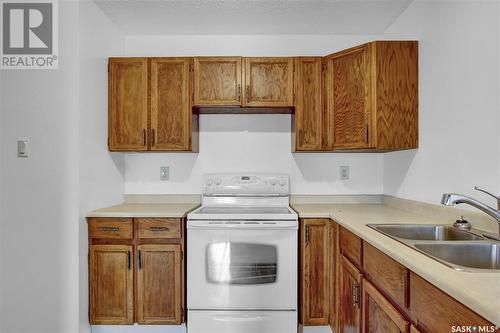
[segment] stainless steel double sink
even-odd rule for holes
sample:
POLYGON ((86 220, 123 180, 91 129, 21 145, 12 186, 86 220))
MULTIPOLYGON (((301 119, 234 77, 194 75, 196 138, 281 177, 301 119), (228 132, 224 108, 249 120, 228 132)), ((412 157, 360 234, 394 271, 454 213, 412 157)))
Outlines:
POLYGON ((463 271, 486 272, 500 272, 500 242, 490 240, 483 236, 481 231, 472 229, 469 231, 458 229, 450 225, 405 224, 368 224, 369 227, 416 250, 456 270, 463 271))

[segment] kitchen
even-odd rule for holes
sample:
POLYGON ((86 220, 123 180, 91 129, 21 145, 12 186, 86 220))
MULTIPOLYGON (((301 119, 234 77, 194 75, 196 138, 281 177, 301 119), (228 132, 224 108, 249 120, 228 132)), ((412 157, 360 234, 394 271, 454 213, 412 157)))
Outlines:
MULTIPOLYGON (((429 240, 413 241, 368 224, 447 224, 455 232, 454 222, 464 216, 480 239, 456 242, 495 245, 493 240, 483 240, 482 232, 499 233, 496 219, 467 204, 441 205, 443 193, 461 193, 495 208, 498 201, 473 187, 500 194, 499 83, 499 3, 494 1, 445 1, 277 2, 83 1, 59 1, 59 68, 55 70, 0 70, 1 97, 0 294, 0 332, 190 332, 190 324, 190 290, 201 286, 189 272, 206 273, 201 258, 190 268, 190 224, 202 224, 204 218, 213 222, 224 196, 247 207, 265 195, 277 206, 291 208, 296 220, 296 251, 289 245, 289 254, 296 253, 296 275, 290 273, 289 295, 295 295, 296 325, 305 332, 393 332, 450 332, 463 325, 498 326, 500 271, 461 271, 422 252, 429 240), (387 104, 378 99, 365 103, 361 118, 351 117, 351 101, 340 116, 334 88, 340 74, 332 69, 354 65, 349 59, 363 59, 364 70, 352 75, 351 83, 372 97, 396 89, 392 122, 379 121, 387 104), (233 99, 208 105, 201 88, 211 79, 202 69, 211 68, 205 57, 224 59, 235 75, 229 84, 233 99), (264 58, 276 60, 284 78, 284 99, 277 103, 257 101, 270 90, 259 87, 259 66, 264 58), (112 273, 92 274, 96 257, 126 275, 128 287, 109 286, 101 293, 91 293, 95 285, 106 285, 112 273), (380 78, 385 59, 400 63, 406 75, 372 87, 358 80, 380 78), (161 89, 170 92, 163 97, 181 96, 185 118, 171 120, 178 125, 161 130, 174 103, 161 103, 161 89), (113 121, 113 109, 125 110, 135 102, 133 120, 125 126, 113 121), (165 287, 147 279, 147 274, 158 274, 151 262, 168 264, 165 287), (135 58, 131 76, 117 70, 113 59, 135 58), (382 51, 398 41, 411 45, 385 58, 382 51), (148 303, 162 307, 164 316, 147 315, 148 303), (107 246, 121 247, 112 262, 106 260, 107 246), (194 214, 202 207, 218 206, 206 217, 194 214), (226 179, 230 188, 243 190, 252 200, 225 190, 226 179), (338 57, 354 47, 360 58, 338 57), (339 141, 353 133, 354 142, 342 147, 339 141), (133 87, 124 82, 133 75, 142 77, 133 87), (17 157, 18 141, 23 142, 26 156, 17 157), (94 225, 93 219, 108 219, 112 225, 94 225), (132 137, 134 147, 115 146, 132 137), (370 319, 384 320, 384 329, 371 324, 370 319), (109 87, 132 87, 121 95, 109 87), (177 140, 174 146, 160 146, 173 137, 177 140), (125 291, 126 297, 114 303, 113 297, 125 291), (181 81, 171 79, 180 67, 181 81), (406 82, 410 88, 402 93, 400 82, 406 82), (339 126, 338 118, 346 121, 348 127, 339 126), (174 67, 169 76, 160 74, 174 67)), ((265 288, 282 281, 279 259, 276 266, 256 262, 256 268, 273 274, 261 285, 265 288)), ((232 292, 245 287, 226 280, 217 293, 230 299, 232 292)), ((266 332, 261 328, 231 330, 237 332, 266 332)), ((262 317, 239 317, 239 325, 262 317)), ((256 213, 258 220, 267 220, 260 211, 256 213)), ((284 216, 273 213, 273 221, 284 216)), ((227 316, 216 322, 228 323, 227 316)))

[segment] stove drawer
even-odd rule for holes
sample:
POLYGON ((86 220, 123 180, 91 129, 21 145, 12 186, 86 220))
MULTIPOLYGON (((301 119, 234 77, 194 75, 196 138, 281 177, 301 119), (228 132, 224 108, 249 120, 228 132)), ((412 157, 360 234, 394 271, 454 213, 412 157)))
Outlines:
POLYGON ((188 323, 187 331, 190 333, 232 333, 236 332, 241 333, 288 333, 297 332, 297 311, 188 311, 188 323))
POLYGON ((149 218, 140 218, 138 221, 138 234, 139 238, 144 239, 181 238, 181 219, 171 219, 149 218))

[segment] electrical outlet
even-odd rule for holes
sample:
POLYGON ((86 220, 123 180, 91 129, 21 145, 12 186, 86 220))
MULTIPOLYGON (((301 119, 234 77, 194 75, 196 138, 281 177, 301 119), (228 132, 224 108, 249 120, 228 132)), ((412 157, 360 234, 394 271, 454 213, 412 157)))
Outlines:
POLYGON ((349 175, 349 166, 340 166, 340 179, 343 180, 348 180, 350 178, 349 175))
POLYGON ((160 180, 163 181, 168 181, 169 179, 169 167, 167 166, 162 166, 164 167, 160 167, 160 180))

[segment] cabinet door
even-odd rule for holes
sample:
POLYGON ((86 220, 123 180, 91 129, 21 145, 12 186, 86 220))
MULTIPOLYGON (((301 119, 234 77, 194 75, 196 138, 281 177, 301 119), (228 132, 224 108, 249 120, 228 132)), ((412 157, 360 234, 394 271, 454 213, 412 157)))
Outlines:
POLYGON ((110 58, 108 66, 108 142, 109 150, 114 151, 138 151, 147 150, 148 95, 148 58, 110 58))
POLYGON ((133 324, 133 280, 132 257, 132 246, 126 245, 90 245, 89 272, 90 310, 90 324, 133 324))
POLYGON ((330 274, 330 296, 329 319, 330 326, 333 332, 337 332, 338 304, 338 274, 339 264, 338 229, 338 225, 332 220, 330 220, 330 238, 329 242, 330 246, 330 274))
POLYGON ((284 58, 245 58, 245 99, 244 106, 269 107, 282 107, 293 106, 293 58, 282 57, 284 58))
POLYGON ((361 333, 361 322, 362 316, 361 307, 361 292, 362 274, 348 259, 341 255, 340 258, 339 287, 339 296, 340 300, 339 309, 339 333, 361 333))
POLYGON ((363 295, 362 299, 363 317, 363 333, 409 333, 409 323, 404 318, 376 288, 366 280, 363 280, 363 295))
POLYGON ((137 313, 138 323, 143 324, 181 324, 182 307, 181 260, 181 251, 179 245, 141 245, 137 247, 138 267, 137 274, 137 313))
POLYGON ((328 112, 330 112, 333 120, 333 147, 339 149, 369 148, 370 115, 371 105, 370 83, 371 85, 370 64, 370 49, 369 45, 363 45, 348 50, 337 53, 327 57, 327 78, 328 112))
POLYGON ((322 98, 322 58, 318 57, 303 57, 295 59, 295 151, 317 151, 323 149, 323 115, 324 117, 322 98))
POLYGON ((301 267, 301 321, 303 325, 329 325, 329 229, 329 219, 304 219, 301 224, 301 258, 302 262, 301 267))
POLYGON ((242 57, 198 57, 194 59, 194 105, 234 105, 238 106, 241 105, 242 75, 242 57))
POLYGON ((192 115, 190 99, 190 58, 154 58, 151 61, 151 150, 178 151, 187 151, 191 149, 192 115))
POLYGON ((410 332, 411 333, 423 333, 415 327, 416 326, 411 325, 410 332))

